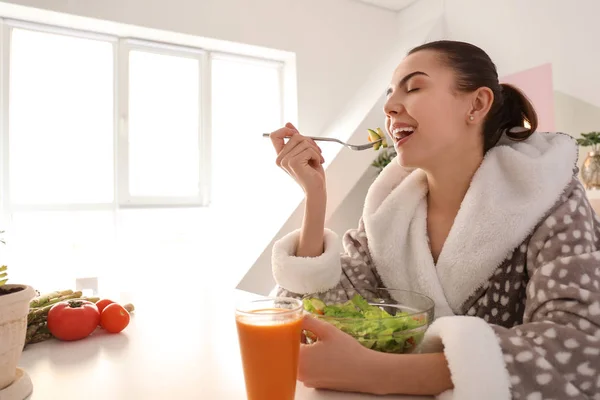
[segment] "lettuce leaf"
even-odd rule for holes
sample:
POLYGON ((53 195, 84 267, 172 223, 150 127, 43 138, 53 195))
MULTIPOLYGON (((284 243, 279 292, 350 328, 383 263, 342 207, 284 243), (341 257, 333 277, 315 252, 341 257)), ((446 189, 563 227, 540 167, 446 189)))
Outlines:
POLYGON ((327 305, 318 299, 306 297, 303 301, 305 310, 323 317, 324 320, 332 324, 344 332, 354 337, 365 347, 382 352, 401 353, 412 350, 423 338, 424 332, 415 333, 409 331, 426 325, 426 318, 411 316, 407 313, 399 312, 393 316, 383 309, 375 305, 369 304, 367 300, 357 294, 350 300, 344 303, 327 305))

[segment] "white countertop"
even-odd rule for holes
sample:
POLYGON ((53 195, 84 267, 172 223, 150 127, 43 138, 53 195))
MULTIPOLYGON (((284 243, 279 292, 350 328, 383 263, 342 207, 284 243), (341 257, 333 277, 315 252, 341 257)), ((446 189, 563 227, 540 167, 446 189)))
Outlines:
MULTIPOLYGON (((28 346, 22 356, 20 366, 26 370, 33 381, 34 390, 30 400, 114 400, 129 399, 142 400, 190 399, 241 400, 246 398, 233 311, 235 296, 253 296, 243 292, 222 292, 213 296, 202 296, 187 290, 188 295, 179 297, 167 296, 164 290, 158 290, 153 294, 127 297, 136 305, 136 311, 129 326, 120 334, 112 335, 99 331, 84 340, 73 342, 62 342, 55 340, 28 346)), ((379 397, 308 389, 298 382, 296 400, 358 400, 383 399, 379 397)), ((399 396, 389 396, 384 399, 408 400, 425 399, 421 397, 399 396)))

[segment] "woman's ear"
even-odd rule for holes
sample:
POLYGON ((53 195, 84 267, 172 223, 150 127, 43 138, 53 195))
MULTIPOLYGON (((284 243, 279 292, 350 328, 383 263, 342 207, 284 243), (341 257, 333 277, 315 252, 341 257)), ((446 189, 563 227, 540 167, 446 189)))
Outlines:
POLYGON ((472 95, 472 101, 471 110, 468 118, 472 121, 483 121, 486 117, 490 110, 493 104, 494 100, 494 95, 491 89, 487 87, 481 87, 475 91, 472 95))

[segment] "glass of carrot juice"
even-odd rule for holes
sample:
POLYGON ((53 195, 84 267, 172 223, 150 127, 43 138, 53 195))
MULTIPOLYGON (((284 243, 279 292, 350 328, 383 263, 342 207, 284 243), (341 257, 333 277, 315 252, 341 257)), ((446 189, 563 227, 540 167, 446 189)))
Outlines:
POLYGON ((277 297, 245 302, 236 307, 236 322, 248 400, 293 400, 295 396, 298 362, 298 356, 301 342, 302 320, 304 313, 302 301, 296 299, 277 297))

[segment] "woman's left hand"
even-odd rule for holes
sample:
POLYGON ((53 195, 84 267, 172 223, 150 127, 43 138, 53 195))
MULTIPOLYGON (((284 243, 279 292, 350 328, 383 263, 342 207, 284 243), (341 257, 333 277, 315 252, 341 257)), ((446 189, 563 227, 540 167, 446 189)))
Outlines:
POLYGON ((308 387, 374 394, 378 395, 395 394, 420 395, 437 395, 453 388, 450 371, 444 353, 412 354, 391 354, 374 351, 362 346, 358 341, 327 322, 322 321, 307 315, 303 321, 303 328, 315 334, 318 338, 316 343, 309 345, 301 345, 298 375, 298 380, 308 387))
POLYGON ((308 345, 301 345, 299 363, 298 378, 306 387, 356 392, 376 393, 371 387, 372 381, 369 376, 366 366, 370 364, 371 351, 361 345, 358 341, 327 322, 321 321, 314 317, 306 316, 303 321, 303 328, 315 334, 318 338, 316 343, 308 345))

